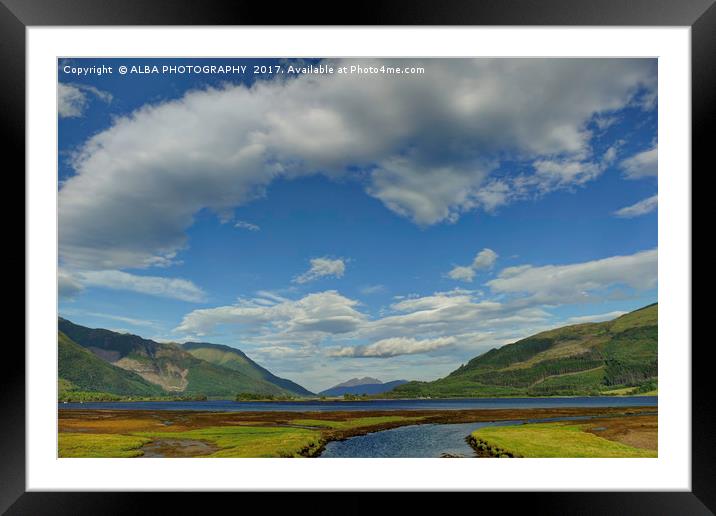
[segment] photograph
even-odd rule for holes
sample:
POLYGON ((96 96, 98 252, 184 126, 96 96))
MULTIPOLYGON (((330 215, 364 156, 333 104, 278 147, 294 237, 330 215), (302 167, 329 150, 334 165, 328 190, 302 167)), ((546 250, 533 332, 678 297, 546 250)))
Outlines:
POLYGON ((57 458, 658 458, 658 59, 614 57, 543 58, 485 57, 370 58, 57 57, 57 458))

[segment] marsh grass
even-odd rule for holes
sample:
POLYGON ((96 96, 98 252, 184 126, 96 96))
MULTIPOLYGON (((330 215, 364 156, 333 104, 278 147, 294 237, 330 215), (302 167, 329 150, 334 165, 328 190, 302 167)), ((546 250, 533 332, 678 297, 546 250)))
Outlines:
POLYGON ((148 440, 167 439, 187 439, 205 441, 217 446, 219 450, 205 457, 293 457, 308 456, 321 447, 323 443, 320 431, 291 427, 262 426, 217 426, 179 432, 143 432, 135 434, 148 440))
POLYGON ((554 423, 536 423, 523 425, 484 427, 471 433, 471 444, 480 443, 517 457, 548 458, 601 458, 616 457, 620 458, 641 457, 657 457, 657 450, 637 448, 618 442, 602 438, 583 430, 589 425, 554 423))
POLYGON ((58 456, 64 458, 80 457, 87 458, 120 458, 137 457, 142 455, 140 447, 152 440, 144 437, 115 434, 66 433, 58 433, 58 456))

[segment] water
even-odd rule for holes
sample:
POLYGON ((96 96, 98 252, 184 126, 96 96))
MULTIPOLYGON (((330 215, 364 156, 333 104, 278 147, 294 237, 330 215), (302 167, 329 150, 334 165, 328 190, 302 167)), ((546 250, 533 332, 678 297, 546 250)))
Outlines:
POLYGON ((342 441, 332 441, 327 444, 319 458, 437 458, 447 454, 462 457, 474 457, 475 453, 465 440, 470 433, 481 427, 516 424, 516 421, 506 422, 466 423, 456 424, 435 424, 415 425, 386 430, 352 438, 342 441))
POLYGON ((328 443, 319 458, 438 458, 448 455, 454 457, 474 457, 475 453, 465 440, 468 435, 479 428, 490 426, 503 426, 529 423, 574 420, 597 419, 601 416, 571 416, 561 417, 493 422, 483 422, 452 424, 427 424, 406 426, 354 437, 341 441, 333 441, 328 443))
POLYGON ((101 409, 124 410, 148 410, 153 411, 174 410, 229 412, 260 411, 287 411, 292 412, 315 411, 369 411, 392 410, 455 410, 480 409, 560 408, 573 407, 583 408, 597 407, 658 406, 658 396, 616 397, 600 397, 536 398, 491 398, 394 400, 342 401, 253 402, 249 401, 239 402, 227 400, 156 402, 110 402, 58 403, 59 409, 101 409))

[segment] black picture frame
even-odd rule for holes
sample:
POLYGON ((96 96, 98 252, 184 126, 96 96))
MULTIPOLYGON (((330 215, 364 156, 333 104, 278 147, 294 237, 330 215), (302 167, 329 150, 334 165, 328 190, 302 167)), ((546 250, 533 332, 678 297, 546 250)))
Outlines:
MULTIPOLYGON (((27 26, 100 25, 271 25, 305 24, 310 25, 532 25, 691 26, 692 41, 692 167, 705 169, 716 118, 716 0, 498 0, 480 1, 458 0, 407 0, 358 4, 341 14, 336 5, 287 3, 279 8, 269 3, 222 0, 205 0, 200 3, 189 0, 0 0, 0 106, 6 131, 6 151, 17 159, 15 170, 25 169, 25 30, 27 26)), ((480 493, 480 506, 485 507, 497 497, 509 496, 510 509, 523 507, 533 513, 558 514, 712 514, 716 509, 716 454, 712 436, 715 421, 713 396, 709 383, 709 344, 692 346, 692 488, 691 492, 547 493, 480 493)), ((0 511, 9 514, 139 514, 149 501, 161 503, 164 512, 187 513, 191 507, 188 494, 25 492, 25 351, 15 343, 6 343, 7 360, 12 360, 13 368, 4 368, 0 399, 3 421, 0 443, 0 511)), ((288 499, 271 495, 272 513, 308 504, 316 513, 325 512, 297 492, 288 499)), ((369 494, 351 494, 352 502, 342 501, 343 512, 364 513, 374 504, 369 494)), ((254 494, 241 493, 242 505, 259 503, 254 494)), ((206 496, 226 498, 233 495, 213 493, 206 496)), ((412 503, 423 503, 421 495, 413 496, 412 503)))

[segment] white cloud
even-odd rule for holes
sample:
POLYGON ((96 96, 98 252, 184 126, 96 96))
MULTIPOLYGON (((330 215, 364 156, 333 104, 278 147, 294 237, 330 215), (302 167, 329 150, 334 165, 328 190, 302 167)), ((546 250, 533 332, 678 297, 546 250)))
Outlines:
POLYGON ((607 129, 619 121, 621 117, 615 116, 603 115, 605 116, 599 116, 595 117, 594 122, 598 129, 603 131, 607 129))
POLYGON ((58 295, 60 298, 69 299, 73 298, 83 290, 84 288, 80 282, 72 275, 66 271, 60 270, 58 273, 58 295))
POLYGON ((58 83, 58 94, 57 98, 58 104, 58 116, 61 118, 73 118, 82 117, 89 103, 89 98, 88 94, 108 103, 112 101, 112 94, 102 91, 92 86, 79 84, 58 83))
POLYGON ((625 256, 616 256, 587 262, 565 265, 549 265, 536 267, 527 265, 503 269, 497 278, 486 282, 494 293, 523 296, 533 303, 558 304, 591 300, 595 295, 604 294, 610 287, 625 286, 639 290, 644 290, 656 287, 657 277, 658 253, 656 249, 625 256))
POLYGON ((320 258, 314 258, 310 260, 311 266, 309 270, 294 278, 292 282, 303 284, 324 277, 330 276, 340 278, 344 275, 345 269, 345 263, 343 259, 331 259, 324 257, 320 258))
POLYGON ((60 261, 70 267, 99 270, 168 264, 186 244, 186 231, 198 211, 209 208, 221 216, 263 194, 267 185, 276 178, 321 173, 334 177, 352 174, 366 182, 366 191, 382 201, 389 209, 422 225, 456 220, 467 210, 494 208, 530 195, 585 182, 597 172, 589 158, 591 147, 587 122, 599 113, 611 113, 631 103, 637 91, 656 91, 655 60, 603 59, 480 59, 476 60, 434 59, 416 63, 426 68, 426 75, 374 76, 360 80, 348 75, 304 76, 289 80, 259 81, 249 88, 240 84, 189 92, 181 99, 145 106, 130 115, 115 119, 110 127, 89 139, 78 151, 72 165, 76 174, 65 182, 59 194, 60 261), (489 177, 505 156, 536 164, 536 172, 517 183, 489 177))
POLYGON ((205 301, 206 295, 203 290, 190 281, 185 279, 150 276, 141 276, 114 270, 80 272, 76 274, 77 281, 84 286, 100 287, 118 290, 126 290, 161 297, 171 298, 191 302, 200 302, 205 301))
POLYGON ((388 290, 384 285, 378 284, 376 285, 365 285, 359 289, 360 293, 367 295, 377 294, 386 292, 388 290))
POLYGON ((485 248, 477 254, 473 261, 472 267, 477 270, 484 269, 492 267, 498 257, 497 253, 491 249, 485 248))
POLYGON ((431 339, 419 339, 398 337, 381 340, 371 344, 367 345, 351 347, 343 347, 328 350, 328 356, 339 357, 352 357, 383 358, 422 353, 426 353, 450 346, 454 345, 457 340, 453 337, 443 337, 431 339))
MULTIPOLYGON (((609 295, 615 287, 628 287, 638 291, 655 288, 657 279, 657 253, 656 249, 625 256, 616 256, 582 263, 536 267, 528 265, 503 269, 496 278, 486 283, 496 297, 486 300, 480 291, 459 289, 422 296, 403 296, 375 317, 361 310, 361 303, 332 290, 314 293, 293 300, 260 291, 253 299, 241 299, 234 305, 195 310, 185 315, 175 332, 190 335, 203 336, 211 334, 221 325, 238 329, 242 342, 269 357, 292 356, 305 357, 323 353, 335 357, 391 357, 460 349, 472 354, 554 327, 554 317, 540 305, 553 306, 594 301, 609 295)), ((621 312, 574 317, 566 322, 571 323, 617 317, 621 312)))
POLYGON ((460 291, 454 291, 403 300, 391 305, 392 313, 380 318, 368 321, 361 326, 359 337, 369 339, 393 337, 459 336, 494 330, 501 327, 508 327, 513 329, 522 325, 533 325, 541 322, 550 315, 539 308, 514 306, 510 304, 491 300, 481 300, 472 293, 460 291))
POLYGON ((476 273, 472 266, 455 266, 452 270, 448 272, 448 275, 451 279, 468 282, 472 282, 476 273))
POLYGON ((175 332, 202 335, 210 334, 218 325, 225 324, 243 325, 271 336, 272 341, 312 342, 329 334, 341 334, 354 331, 365 318, 364 314, 358 312, 355 308, 358 302, 345 297, 333 290, 317 293, 313 293, 295 301, 285 299, 277 300, 260 295, 258 299, 247 300, 243 299, 234 305, 193 311, 186 315, 175 332))
POLYGON ((490 268, 493 266, 498 257, 497 253, 491 249, 485 248, 474 257, 472 264, 465 266, 456 266, 447 274, 451 279, 468 282, 472 282, 478 270, 490 268))
POLYGON ((624 160, 620 163, 620 167, 624 170, 625 174, 628 179, 637 179, 645 177, 657 176, 658 170, 658 149, 655 145, 653 148, 644 151, 624 160))
POLYGON ((76 310, 70 309, 68 310, 64 310, 62 315, 71 316, 79 315, 99 318, 127 323, 134 326, 147 327, 153 327, 157 326, 157 322, 155 321, 148 320, 97 312, 82 310, 76 310))
POLYGON ((595 162, 569 159, 557 160, 548 159, 544 160, 536 160, 533 165, 536 171, 535 180, 534 182, 541 191, 551 191, 561 187, 579 185, 583 184, 595 178, 601 173, 602 169, 599 163, 595 162))
POLYGON ((628 312, 622 311, 613 311, 606 313, 598 314, 581 316, 577 316, 568 318, 566 322, 570 324, 578 324, 590 322, 599 322, 612 320, 618 317, 627 313, 628 312))
MULTIPOLYGON (((273 349, 265 352, 272 356, 289 353, 304 354, 317 353, 320 345, 342 341, 369 341, 375 344, 385 340, 380 346, 360 348, 363 355, 381 353, 388 357, 390 348, 398 356, 397 349, 406 349, 410 343, 410 354, 421 353, 448 347, 446 341, 439 340, 429 344, 433 339, 450 338, 458 345, 473 346, 476 342, 482 345, 488 337, 494 341, 493 333, 499 328, 508 329, 512 336, 518 328, 531 327, 543 323, 550 315, 538 308, 513 307, 499 303, 475 300, 469 291, 458 290, 402 300, 390 306, 390 314, 375 319, 359 310, 361 304, 334 291, 313 293, 296 300, 270 300, 259 294, 253 299, 242 299, 234 305, 195 310, 185 315, 180 325, 174 331, 181 334, 204 336, 211 334, 221 325, 233 326, 240 331, 242 343, 256 346, 255 350, 273 349)), ((339 348, 352 346, 333 346, 333 353, 339 348)), ((354 352, 341 351, 346 355, 354 352)))
POLYGON ((642 200, 632 205, 620 209, 614 212, 617 217, 626 218, 632 218, 647 214, 655 210, 658 205, 658 196, 656 195, 642 200))
POLYGON ((237 221, 234 225, 235 228, 246 229, 253 232, 261 230, 259 226, 245 221, 237 221))

